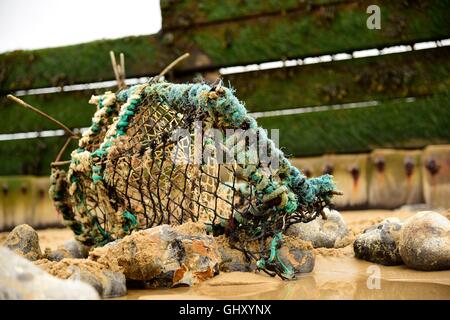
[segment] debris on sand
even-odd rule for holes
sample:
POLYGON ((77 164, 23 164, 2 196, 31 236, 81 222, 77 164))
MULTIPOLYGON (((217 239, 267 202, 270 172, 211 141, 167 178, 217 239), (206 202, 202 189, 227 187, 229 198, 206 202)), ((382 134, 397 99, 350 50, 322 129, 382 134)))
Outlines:
POLYGON ((403 262, 398 249, 398 242, 402 225, 402 224, 398 218, 388 218, 379 223, 367 229, 357 237, 353 245, 355 256, 360 259, 384 265, 398 265, 403 264, 403 262))
POLYGON ((37 232, 30 226, 26 224, 22 224, 15 227, 8 235, 4 244, 7 247, 16 253, 22 256, 31 261, 34 261, 40 259, 42 255, 41 249, 39 243, 39 238, 37 232))
POLYGON ((62 280, 50 275, 26 259, 5 247, 0 247, 0 299, 27 299, 25 300, 34 299, 38 300, 49 299, 56 299, 60 300, 65 299, 76 300, 93 299, 98 299, 99 295, 93 287, 83 282, 70 280, 62 280))
POLYGON ((406 220, 400 233, 399 250, 401 256, 405 264, 410 268, 427 271, 436 270, 445 270, 450 269, 450 221, 444 216, 438 213, 431 211, 422 211, 411 217, 406 220))

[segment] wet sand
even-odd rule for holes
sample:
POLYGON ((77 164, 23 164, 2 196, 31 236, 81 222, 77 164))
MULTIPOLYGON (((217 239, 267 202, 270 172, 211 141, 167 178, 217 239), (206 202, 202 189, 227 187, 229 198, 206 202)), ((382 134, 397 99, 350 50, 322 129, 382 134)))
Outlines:
MULTIPOLYGON (((239 272, 223 273, 194 287, 184 287, 169 289, 130 289, 128 295, 117 299, 271 299, 430 299, 441 299, 450 300, 450 270, 444 271, 423 272, 410 269, 405 266, 382 266, 354 258, 352 244, 342 249, 316 249, 316 263, 313 272, 301 275, 297 280, 289 281, 283 281, 277 278, 272 278, 262 273, 243 273, 239 272)), ((358 233, 367 227, 385 218, 394 216, 404 219, 416 213, 404 210, 393 211, 387 210, 367 210, 342 212, 344 218, 352 231, 358 233)), ((49 229, 39 231, 42 250, 46 247, 55 248, 59 244, 72 237, 71 231, 63 229, 49 229)), ((5 238, 6 234, 0 234, 0 242, 5 238)))

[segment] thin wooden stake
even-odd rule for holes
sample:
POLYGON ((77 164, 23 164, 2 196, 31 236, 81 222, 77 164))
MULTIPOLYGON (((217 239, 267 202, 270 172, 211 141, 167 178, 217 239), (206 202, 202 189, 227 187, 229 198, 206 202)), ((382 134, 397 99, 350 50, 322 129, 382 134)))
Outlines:
POLYGON ((65 161, 63 161, 53 162, 51 163, 51 167, 60 166, 66 165, 71 163, 71 161, 69 160, 65 161))
POLYGON ((59 162, 64 152, 67 148, 69 144, 73 138, 71 137, 69 137, 66 141, 62 148, 60 150, 54 162, 59 162))
POLYGON ((33 111, 51 121, 59 126, 71 137, 75 138, 79 138, 80 137, 76 134, 70 129, 62 123, 49 115, 18 98, 10 94, 6 96, 9 100, 13 101, 26 108, 33 111))
POLYGON ((120 53, 120 64, 122 76, 124 80, 126 79, 125 64, 125 58, 123 53, 120 53))
POLYGON ((120 64, 117 64, 117 63, 114 51, 110 51, 110 57, 113 70, 117 83, 119 89, 122 89, 126 87, 125 82, 125 61, 124 54, 120 52, 120 64))
POLYGON ((185 59, 189 57, 191 55, 188 53, 186 53, 176 59, 172 62, 164 69, 160 73, 156 78, 156 80, 163 76, 168 72, 180 62, 185 59))

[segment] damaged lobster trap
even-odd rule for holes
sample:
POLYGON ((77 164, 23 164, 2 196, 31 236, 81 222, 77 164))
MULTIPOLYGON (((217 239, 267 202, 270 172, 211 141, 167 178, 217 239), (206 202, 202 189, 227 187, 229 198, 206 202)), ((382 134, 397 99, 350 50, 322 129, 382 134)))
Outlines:
POLYGON ((144 229, 163 224, 181 224, 188 221, 203 222, 208 232, 214 235, 226 234, 232 246, 244 252, 247 257, 256 261, 259 269, 285 277, 291 277, 293 272, 277 260, 277 249, 281 246, 283 232, 292 224, 310 221, 320 215, 336 193, 331 175, 309 179, 293 166, 252 117, 248 115, 244 106, 235 96, 233 90, 221 85, 209 85, 205 83, 177 84, 166 82, 160 76, 149 79, 146 83, 92 97, 89 102, 97 106, 91 125, 80 137, 77 149, 72 152, 68 170, 52 167, 50 194, 66 225, 72 229, 78 240, 89 246, 100 246, 125 236, 135 230, 144 229), (259 242, 258 250, 249 244, 259 242), (263 157, 259 151, 262 147, 265 151, 263 157))

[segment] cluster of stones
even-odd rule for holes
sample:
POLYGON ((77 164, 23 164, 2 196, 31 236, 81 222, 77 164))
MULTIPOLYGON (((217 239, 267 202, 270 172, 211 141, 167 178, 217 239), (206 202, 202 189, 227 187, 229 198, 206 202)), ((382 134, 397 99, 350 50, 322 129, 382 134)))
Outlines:
MULTIPOLYGON (((84 299, 107 298, 127 295, 127 283, 149 287, 166 287, 191 286, 215 276, 221 271, 255 271, 255 266, 239 251, 231 248, 226 237, 214 237, 206 234, 204 224, 189 222, 179 226, 163 225, 148 229, 134 232, 130 235, 101 247, 90 249, 75 240, 71 240, 54 250, 41 250, 37 232, 27 225, 17 226, 8 236, 1 250, 0 261, 0 269, 9 271, 0 275, 0 298, 19 299, 84 299), (60 290, 66 286, 72 288, 81 294, 66 294, 68 290, 60 290), (59 296, 57 292, 66 292, 59 296)), ((311 272, 314 266, 314 257, 312 246, 296 247, 296 241, 289 241, 279 251, 279 259, 297 273, 311 272)))
POLYGON ((445 217, 438 213, 430 211, 424 211, 416 214, 403 222, 396 218, 389 218, 384 220, 380 223, 365 230, 361 235, 357 237, 354 243, 354 251, 356 257, 362 259, 384 265, 399 265, 404 264, 409 267, 414 269, 428 271, 450 269, 450 221, 445 217))

